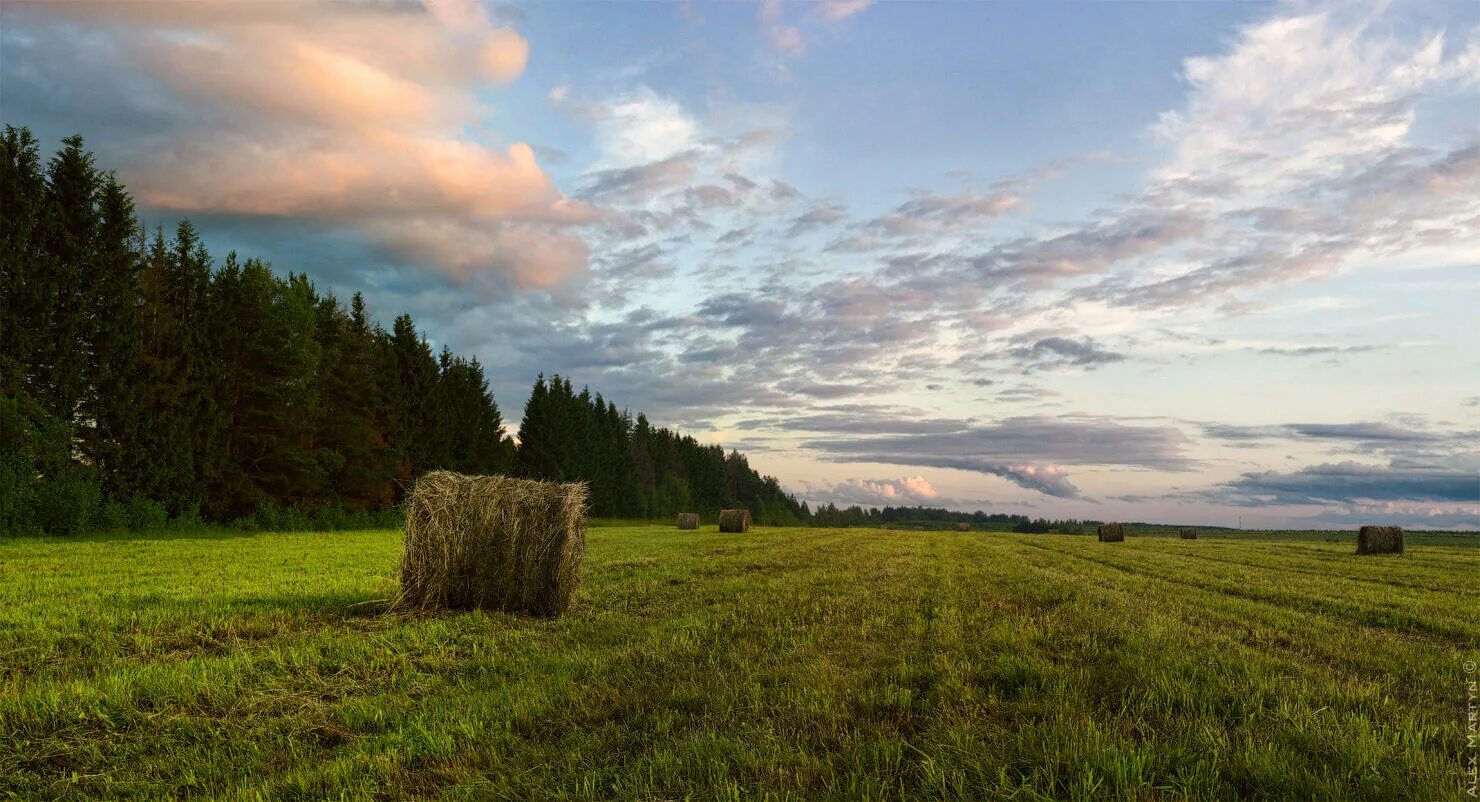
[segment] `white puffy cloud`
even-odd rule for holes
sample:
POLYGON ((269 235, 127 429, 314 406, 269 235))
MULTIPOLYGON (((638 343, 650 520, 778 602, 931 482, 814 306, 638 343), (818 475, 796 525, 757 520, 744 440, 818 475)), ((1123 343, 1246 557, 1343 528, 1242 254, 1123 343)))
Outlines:
POLYGON ((587 113, 597 117, 597 138, 602 155, 597 167, 601 169, 621 168, 663 161, 693 148, 699 143, 699 125, 683 108, 679 102, 645 87, 640 88, 599 105, 586 105, 587 113))

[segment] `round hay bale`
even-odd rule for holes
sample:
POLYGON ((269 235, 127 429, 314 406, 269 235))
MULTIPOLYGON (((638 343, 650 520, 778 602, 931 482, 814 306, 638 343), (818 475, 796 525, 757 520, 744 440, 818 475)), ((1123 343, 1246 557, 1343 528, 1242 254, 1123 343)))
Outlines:
POLYGON ((699 528, 700 524, 700 519, 698 514, 694 513, 679 513, 677 517, 677 528, 683 530, 695 530, 699 528))
POLYGON ((964 522, 957 522, 954 528, 958 531, 971 531, 971 524, 964 522))
POLYGON ((1196 528, 1184 527, 1179 529, 1179 535, 1181 539, 1198 539, 1198 531, 1196 528))
POLYGON ((728 509, 721 510, 718 521, 719 531, 723 532, 740 533, 748 532, 751 525, 751 516, 748 509, 728 509))
POLYGON ((448 471, 428 472, 417 481, 406 503, 405 548, 400 566, 401 590, 392 607, 399 610, 490 609, 550 617, 563 613, 578 585, 585 544, 587 487, 581 483, 557 483, 498 476, 467 476, 448 471))
POLYGON ((1119 523, 1106 523, 1099 526, 1097 530, 1098 540, 1102 542, 1122 542, 1125 538, 1125 534, 1123 525, 1119 523))
POLYGON ((1405 547, 1404 533, 1401 527, 1391 526, 1361 526, 1358 533, 1356 554, 1361 555, 1390 553, 1403 554, 1405 547))

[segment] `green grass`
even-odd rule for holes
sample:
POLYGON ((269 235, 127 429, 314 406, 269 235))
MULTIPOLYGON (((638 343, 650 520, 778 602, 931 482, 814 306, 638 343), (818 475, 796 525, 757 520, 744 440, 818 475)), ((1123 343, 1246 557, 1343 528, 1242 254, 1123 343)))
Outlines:
POLYGON ((1480 657, 1480 549, 1471 541, 1412 542, 1405 557, 1354 557, 1352 537, 1136 538, 1114 545, 1079 536, 762 529, 743 536, 632 525, 591 529, 585 583, 570 614, 554 622, 480 613, 410 618, 384 615, 376 601, 391 596, 400 537, 393 531, 0 539, 0 797, 87 797, 589 799, 1005 798, 1030 799, 1463 799, 1465 661, 1480 657))

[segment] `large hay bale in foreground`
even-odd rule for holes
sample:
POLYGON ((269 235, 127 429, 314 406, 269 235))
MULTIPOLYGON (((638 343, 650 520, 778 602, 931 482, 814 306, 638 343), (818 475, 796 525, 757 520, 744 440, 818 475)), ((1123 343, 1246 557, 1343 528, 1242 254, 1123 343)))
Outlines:
POLYGON ((491 609, 551 617, 564 612, 578 584, 585 543, 587 487, 583 484, 566 484, 497 476, 468 476, 446 471, 428 472, 417 481, 406 503, 405 548, 400 568, 401 591, 393 606, 398 610, 491 609))
POLYGON ((677 528, 683 530, 695 530, 699 528, 700 524, 700 519, 698 514, 694 513, 679 513, 677 516, 677 528))
POLYGON ((751 525, 751 516, 748 509, 730 509, 721 511, 718 520, 719 531, 724 532, 741 533, 748 532, 751 525))
POLYGON ((1362 526, 1358 533, 1356 553, 1360 555, 1369 554, 1395 553, 1400 554, 1404 553, 1405 543, 1404 533, 1401 527, 1391 526, 1362 526))
POLYGON ((956 531, 971 531, 971 524, 964 522, 959 522, 955 524, 956 531))
POLYGON ((1122 524, 1118 523, 1107 523, 1099 526, 1097 532, 1099 541, 1104 542, 1122 542, 1125 538, 1124 528, 1122 524))
POLYGON ((1179 530, 1180 539, 1198 539, 1198 530, 1195 528, 1184 527, 1179 530))

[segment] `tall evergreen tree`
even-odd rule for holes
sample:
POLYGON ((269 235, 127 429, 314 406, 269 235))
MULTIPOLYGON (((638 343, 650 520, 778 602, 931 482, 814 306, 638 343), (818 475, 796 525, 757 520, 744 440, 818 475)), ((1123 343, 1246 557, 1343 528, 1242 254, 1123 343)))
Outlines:
POLYGON ((99 468, 105 488, 114 497, 125 498, 133 494, 129 478, 139 459, 141 434, 138 411, 143 390, 136 368, 141 358, 139 272, 143 242, 132 200, 111 174, 104 176, 99 198, 99 224, 93 252, 92 335, 87 370, 90 386, 79 415, 93 424, 84 431, 83 453, 99 468))
POLYGON ((317 336, 316 293, 305 276, 291 275, 286 280, 275 277, 265 263, 251 258, 239 267, 233 253, 214 279, 212 306, 219 324, 213 333, 216 364, 214 403, 206 407, 219 417, 218 449, 213 455, 209 514, 216 518, 245 515, 264 505, 305 504, 322 496, 327 461, 314 444, 314 425, 317 421, 317 375, 321 351, 317 336))
POLYGON ((361 294, 355 293, 348 314, 332 296, 320 300, 316 309, 316 335, 321 353, 317 382, 318 403, 314 423, 314 443, 323 453, 327 487, 324 499, 357 510, 376 510, 388 505, 394 500, 392 479, 396 465, 379 425, 378 412, 382 403, 379 383, 376 379, 376 343, 361 294))

